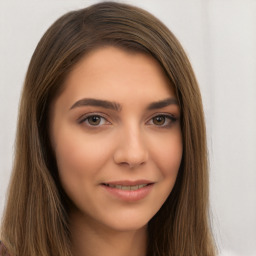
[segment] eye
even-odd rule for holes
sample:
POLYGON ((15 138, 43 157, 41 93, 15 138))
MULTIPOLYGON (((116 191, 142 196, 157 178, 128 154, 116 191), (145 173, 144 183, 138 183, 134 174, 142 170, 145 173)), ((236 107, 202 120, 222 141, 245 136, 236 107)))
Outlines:
POLYGON ((170 115, 158 115, 156 116, 155 116, 149 120, 148 124, 162 127, 166 127, 169 126, 177 120, 178 119, 170 115))
POLYGON ((79 121, 79 123, 83 123, 89 126, 100 126, 105 124, 109 124, 110 123, 106 120, 107 119, 99 115, 88 115, 90 116, 83 117, 82 120, 79 121))
POLYGON ((153 124, 162 126, 163 125, 164 125, 166 121, 166 117, 164 116, 157 116, 152 119, 153 123, 153 124))

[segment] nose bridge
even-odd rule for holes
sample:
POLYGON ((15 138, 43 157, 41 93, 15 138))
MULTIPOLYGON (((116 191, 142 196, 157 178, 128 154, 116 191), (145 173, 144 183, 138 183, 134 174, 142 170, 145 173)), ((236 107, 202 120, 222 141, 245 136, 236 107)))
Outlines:
POLYGON ((130 124, 130 125, 123 127, 120 132, 120 136, 114 157, 114 159, 117 164, 121 164, 126 165, 132 168, 136 167, 136 166, 144 164, 147 161, 148 157, 148 150, 146 144, 145 137, 143 131, 139 125, 134 125, 130 124))

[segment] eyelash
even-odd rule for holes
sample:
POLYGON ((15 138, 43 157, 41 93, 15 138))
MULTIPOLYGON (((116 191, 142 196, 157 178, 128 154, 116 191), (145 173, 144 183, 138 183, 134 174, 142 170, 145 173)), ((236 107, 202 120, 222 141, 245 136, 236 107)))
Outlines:
POLYGON ((155 125, 157 127, 163 128, 167 128, 171 126, 173 123, 177 121, 177 118, 172 115, 168 114, 158 114, 156 115, 151 118, 150 119, 147 123, 151 122, 150 123, 150 125, 155 125), (160 125, 157 125, 153 123, 153 120, 156 118, 160 118, 158 117, 163 118, 164 118, 164 124, 160 125))
POLYGON ((103 125, 105 124, 101 124, 93 125, 88 122, 89 118, 91 118, 96 117, 100 119, 100 124, 104 119, 107 123, 111 124, 108 120, 107 122, 107 118, 102 115, 104 114, 95 113, 91 113, 89 114, 88 114, 82 117, 81 121, 80 119, 79 122, 81 124, 86 123, 87 126, 92 127, 98 127, 102 125, 103 125))
MULTIPOLYGON (((95 113, 91 113, 84 116, 79 120, 79 124, 83 124, 84 123, 89 127, 99 127, 103 125, 110 124, 112 123, 108 121, 107 118, 102 115, 104 114, 95 113), (89 123, 89 119, 91 118, 95 118, 95 117, 100 119, 100 123, 95 125, 89 123), (104 123, 101 122, 105 121, 104 122, 104 123)), ((149 119, 150 120, 145 123, 150 125, 154 125, 157 127, 163 128, 167 128, 171 126, 173 123, 177 121, 177 118, 172 115, 168 114, 160 114, 162 113, 155 115, 149 119), (164 118, 164 124, 158 125, 157 125, 153 123, 155 118, 164 118)))

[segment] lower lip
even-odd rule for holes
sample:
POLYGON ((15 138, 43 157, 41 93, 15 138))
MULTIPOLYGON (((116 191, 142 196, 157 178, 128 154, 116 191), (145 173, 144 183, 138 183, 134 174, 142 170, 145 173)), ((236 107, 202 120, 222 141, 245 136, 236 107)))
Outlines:
POLYGON ((152 189, 154 184, 151 184, 136 190, 124 190, 103 185, 102 186, 106 191, 117 198, 121 199, 121 200, 130 202, 142 200, 144 198, 149 194, 152 189))

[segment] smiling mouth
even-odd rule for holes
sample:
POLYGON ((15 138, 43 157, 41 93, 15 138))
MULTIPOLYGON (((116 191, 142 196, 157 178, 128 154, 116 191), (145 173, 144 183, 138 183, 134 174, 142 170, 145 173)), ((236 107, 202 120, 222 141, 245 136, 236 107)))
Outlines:
POLYGON ((114 199, 116 199, 127 202, 137 202, 148 196, 148 195, 152 190, 155 183, 155 182, 144 180, 131 181, 127 180, 124 180, 120 181, 115 181, 107 183, 101 183, 101 186, 104 188, 108 195, 114 196, 114 199))
POLYGON ((131 185, 127 185, 111 184, 105 184, 105 183, 102 185, 109 187, 118 189, 123 190, 128 190, 132 191, 140 189, 145 187, 151 184, 147 184, 131 185))

